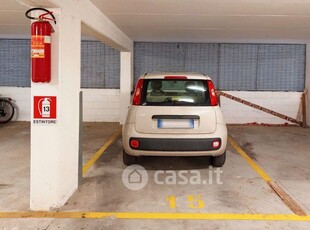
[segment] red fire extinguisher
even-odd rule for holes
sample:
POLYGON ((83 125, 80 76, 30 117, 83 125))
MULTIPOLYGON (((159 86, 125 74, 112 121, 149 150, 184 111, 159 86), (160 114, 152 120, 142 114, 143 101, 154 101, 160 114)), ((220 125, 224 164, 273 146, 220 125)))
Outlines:
POLYGON ((53 13, 43 8, 33 8, 28 10, 25 14, 27 18, 37 20, 31 24, 31 62, 32 82, 40 83, 50 82, 51 78, 51 34, 54 30, 49 21, 53 21, 56 25, 56 20, 53 13), (35 10, 41 10, 47 13, 42 14, 37 18, 29 16, 29 13, 35 10), (52 18, 44 17, 47 15, 51 15, 52 18))

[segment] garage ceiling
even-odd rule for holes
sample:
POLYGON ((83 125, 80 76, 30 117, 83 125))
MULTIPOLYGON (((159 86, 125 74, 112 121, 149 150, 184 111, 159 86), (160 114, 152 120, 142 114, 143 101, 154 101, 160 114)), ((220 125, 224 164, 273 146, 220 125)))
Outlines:
POLYGON ((24 16, 24 12, 28 9, 27 7, 22 5, 16 1, 14 0, 0 0, 0 36, 3 37, 19 37, 28 35, 29 37, 29 20, 24 16))
MULTIPOLYGON (((281 40, 285 41, 296 40, 306 40, 310 39, 310 0, 304 0, 204 0, 95 0, 90 0, 102 11, 125 33, 135 41, 173 41, 196 42, 207 42, 214 41, 218 42, 233 41, 264 41, 281 40)), ((24 13, 28 8, 13 0, 0 0, 0 37, 22 37, 29 36, 29 20, 25 18, 24 13)), ((47 0, 43 0, 47 5, 49 4, 47 0)))
MULTIPOLYGON (((30 37, 30 20, 25 17, 25 12, 30 8, 24 4, 20 3, 22 1, 18 0, 0 0, 0 37, 5 38, 19 38, 30 37)), ((45 0, 40 1, 43 3, 45 7, 52 7, 52 4, 45 0)))
POLYGON ((90 0, 102 11, 124 32, 135 41, 188 41, 192 42, 207 41, 215 41, 244 40, 253 39, 257 40, 262 39, 306 39, 310 38, 310 0, 112 0, 90 0))

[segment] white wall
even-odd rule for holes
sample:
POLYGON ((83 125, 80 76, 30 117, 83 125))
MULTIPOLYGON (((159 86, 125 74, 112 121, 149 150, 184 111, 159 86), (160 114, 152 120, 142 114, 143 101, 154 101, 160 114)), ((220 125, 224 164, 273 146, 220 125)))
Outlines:
MULTIPOLYGON (((99 121, 115 122, 119 122, 119 118, 120 102, 119 97, 120 89, 82 89, 83 93, 83 120, 86 121, 101 122, 99 121)), ((13 120, 20 121, 30 121, 31 108, 30 93, 30 88, 26 87, 0 87, 0 95, 10 97, 14 99, 14 102, 17 108, 16 113, 13 118, 13 120)))
MULTIPOLYGON (((296 118, 299 110, 300 104, 301 92, 260 92, 238 91, 227 91, 227 93, 267 108, 293 118, 296 118)), ((221 105, 226 123, 231 124, 244 124, 254 122, 260 123, 277 124, 291 123, 287 121, 261 111, 242 104, 238 102, 232 100, 221 96, 221 105)))
POLYGON ((1 96, 10 97, 12 98, 16 108, 14 116, 12 120, 17 121, 30 121, 31 111, 31 99, 30 95, 31 91, 29 87, 0 87, 0 94, 1 96))
POLYGON ((120 89, 83 89, 83 121, 88 121, 99 122, 103 121, 112 122, 119 122, 120 114, 120 89))
MULTIPOLYGON (((83 89, 83 120, 86 121, 99 122, 103 121, 112 122, 119 122, 120 112, 120 89, 83 89)), ((297 92, 256 92, 234 91, 226 91, 228 93, 241 98, 260 105, 277 112, 282 113, 293 118, 296 118, 299 110, 301 93, 297 92)), ((284 124, 286 121, 250 107, 231 100, 221 96, 221 105, 226 122, 232 124, 256 122, 261 123, 280 124, 284 124)), ((13 98, 18 109, 17 115, 14 116, 14 120, 25 121, 30 121, 30 88, 12 87, 0 87, 0 94, 4 96, 8 96, 13 98)))

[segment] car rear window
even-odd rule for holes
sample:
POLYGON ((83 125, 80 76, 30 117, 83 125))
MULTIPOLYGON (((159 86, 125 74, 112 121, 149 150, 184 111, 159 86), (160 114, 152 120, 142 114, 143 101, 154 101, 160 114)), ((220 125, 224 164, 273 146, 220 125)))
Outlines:
POLYGON ((206 80, 189 80, 177 79, 179 80, 171 79, 145 79, 144 82, 142 96, 142 105, 163 106, 210 106, 210 99, 206 80))

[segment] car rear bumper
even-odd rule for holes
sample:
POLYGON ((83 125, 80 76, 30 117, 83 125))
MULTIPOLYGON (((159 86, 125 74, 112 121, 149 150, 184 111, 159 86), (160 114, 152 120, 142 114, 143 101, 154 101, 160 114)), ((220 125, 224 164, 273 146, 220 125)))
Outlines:
POLYGON ((208 138, 200 139, 202 138, 197 139, 197 138, 193 139, 185 138, 187 139, 181 138, 137 138, 133 137, 129 139, 129 146, 130 146, 130 141, 133 140, 138 141, 139 145, 138 147, 134 148, 135 147, 130 147, 130 148, 134 150, 159 151, 171 151, 175 152, 180 151, 186 152, 193 151, 207 151, 216 150, 220 148, 221 144, 221 138, 208 138), (218 147, 213 147, 213 143, 216 141, 220 142, 218 147))
POLYGON ((170 134, 163 135, 145 134, 141 134, 135 131, 133 124, 125 124, 123 128, 123 147, 125 152, 130 155, 137 156, 218 156, 222 154, 226 151, 227 139, 227 129, 225 124, 217 124, 217 129, 215 133, 209 134, 186 134, 182 135, 170 134), (139 148, 133 149, 130 145, 130 141, 133 136, 135 140, 139 140, 139 148), (212 142, 215 140, 220 140, 221 144, 220 148, 216 149, 212 148, 212 142))

